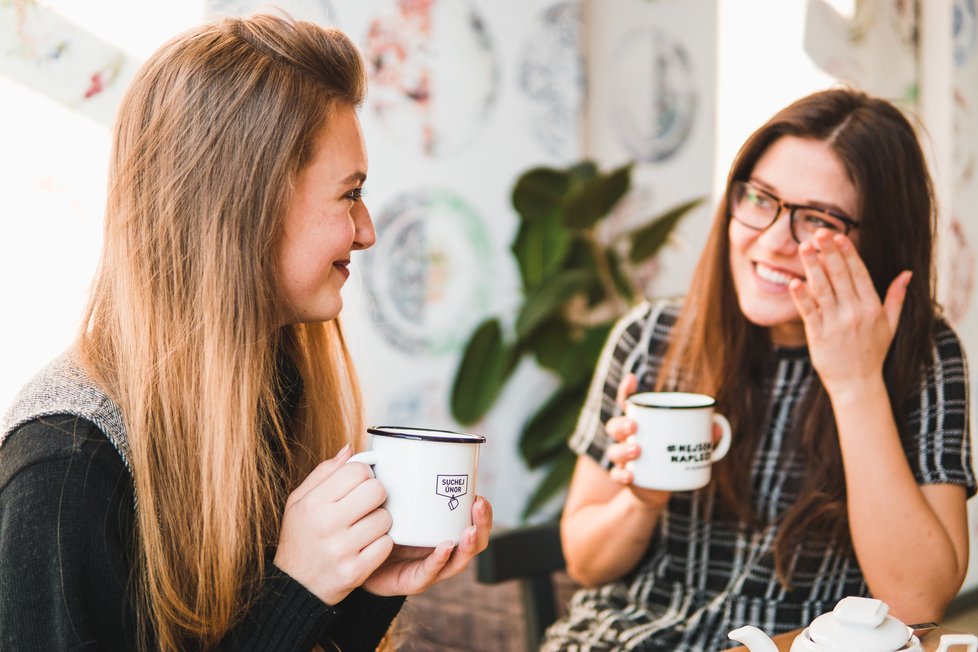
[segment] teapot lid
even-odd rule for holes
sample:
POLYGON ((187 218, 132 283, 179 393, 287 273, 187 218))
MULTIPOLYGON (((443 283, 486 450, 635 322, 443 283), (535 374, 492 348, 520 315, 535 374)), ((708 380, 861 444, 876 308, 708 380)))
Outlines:
POLYGON ((846 597, 839 602, 832 612, 824 614, 816 618, 809 627, 809 634, 813 642, 830 650, 849 650, 863 652, 894 652, 902 648, 910 638, 912 633, 900 620, 888 615, 889 606, 881 600, 857 597, 846 597))

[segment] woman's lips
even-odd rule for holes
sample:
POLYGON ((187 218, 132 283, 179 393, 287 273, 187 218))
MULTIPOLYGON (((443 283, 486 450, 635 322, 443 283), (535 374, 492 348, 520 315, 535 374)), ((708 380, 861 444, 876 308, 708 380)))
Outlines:
POLYGON ((349 268, 350 260, 342 260, 340 261, 335 261, 332 266, 341 274, 346 278, 348 278, 350 274, 349 268))

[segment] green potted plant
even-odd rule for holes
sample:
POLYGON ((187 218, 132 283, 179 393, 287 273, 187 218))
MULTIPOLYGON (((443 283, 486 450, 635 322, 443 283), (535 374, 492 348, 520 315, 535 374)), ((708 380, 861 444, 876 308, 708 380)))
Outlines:
POLYGON ((565 443, 573 431, 601 350, 614 322, 644 296, 635 274, 637 267, 657 254, 680 219, 701 202, 701 197, 674 207, 634 229, 599 237, 599 226, 630 188, 632 163, 603 174, 593 162, 585 161, 566 169, 534 168, 519 176, 511 198, 521 222, 511 248, 519 264, 524 298, 510 333, 495 316, 484 320, 471 335, 456 371, 451 396, 451 409, 454 419, 465 426, 480 420, 490 409, 523 356, 532 356, 539 365, 557 375, 559 385, 523 427, 519 442, 520 454, 530 469, 545 467, 547 471, 526 504, 522 517, 530 516, 567 485, 576 459, 565 443))

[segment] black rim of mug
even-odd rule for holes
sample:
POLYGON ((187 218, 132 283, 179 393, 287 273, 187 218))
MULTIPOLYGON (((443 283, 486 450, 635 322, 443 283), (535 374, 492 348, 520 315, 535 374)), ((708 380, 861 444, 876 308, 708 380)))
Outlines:
POLYGON ((374 426, 367 429, 368 434, 388 437, 421 441, 428 441, 467 444, 478 444, 485 443, 486 438, 481 435, 437 429, 402 426, 374 426))
POLYGON ((634 399, 634 395, 627 398, 628 402, 640 407, 660 409, 700 409, 713 407, 717 404, 715 399, 704 394, 692 394, 696 396, 702 396, 705 400, 700 403, 689 405, 666 405, 657 403, 653 401, 645 401, 634 399))

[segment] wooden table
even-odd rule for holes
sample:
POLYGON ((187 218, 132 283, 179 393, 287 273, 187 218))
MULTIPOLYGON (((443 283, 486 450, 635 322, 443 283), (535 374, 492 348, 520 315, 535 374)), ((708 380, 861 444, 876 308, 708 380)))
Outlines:
MULTIPOLYGON (((924 652, 932 652, 937 649, 941 635, 946 634, 956 634, 961 632, 951 630, 944 628, 938 628, 927 632, 920 637, 924 652)), ((772 639, 778 647, 779 652, 789 652, 791 644, 794 639, 802 630, 797 630, 776 636, 772 639)), ((746 652, 746 647, 741 646, 727 651, 728 652, 746 652)), ((957 652, 964 649, 962 646, 952 646, 950 652, 957 652)))

